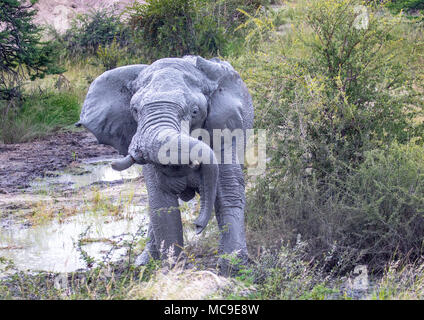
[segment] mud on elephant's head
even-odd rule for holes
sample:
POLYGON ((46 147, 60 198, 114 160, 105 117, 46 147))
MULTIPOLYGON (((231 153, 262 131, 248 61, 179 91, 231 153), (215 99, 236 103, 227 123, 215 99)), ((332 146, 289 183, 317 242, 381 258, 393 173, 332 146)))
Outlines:
POLYGON ((172 165, 173 167, 186 168, 198 167, 201 173, 201 185, 199 189, 201 198, 201 211, 196 223, 199 233, 203 230, 211 215, 216 195, 218 172, 217 158, 209 145, 190 136, 189 132, 198 128, 204 128, 210 132, 214 129, 234 129, 243 127, 243 118, 241 108, 244 91, 239 89, 244 85, 238 74, 229 64, 218 59, 206 60, 200 57, 188 56, 183 58, 168 58, 159 60, 150 65, 134 65, 122 67, 106 72, 100 76, 91 84, 83 107, 78 125, 82 125, 94 134, 100 143, 111 145, 126 157, 112 163, 115 170, 124 170, 135 163, 142 164, 150 163, 160 166, 172 165), (163 163, 162 151, 165 144, 172 145, 168 149, 177 150, 178 158, 172 163, 163 163), (182 127, 182 123, 188 124, 188 132, 182 127), (197 152, 190 152, 195 148, 197 152), (187 149, 181 148, 188 145, 187 149))

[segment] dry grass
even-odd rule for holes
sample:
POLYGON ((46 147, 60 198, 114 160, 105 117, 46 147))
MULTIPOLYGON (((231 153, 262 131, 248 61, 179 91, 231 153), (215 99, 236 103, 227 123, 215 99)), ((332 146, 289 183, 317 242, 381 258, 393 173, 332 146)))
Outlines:
POLYGON ((233 279, 220 276, 211 270, 186 269, 183 263, 177 263, 174 267, 170 268, 165 267, 157 270, 151 278, 146 282, 142 282, 132 287, 128 294, 128 299, 169 300, 191 300, 214 299, 224 299, 230 294, 241 295, 255 289, 246 287, 242 282, 233 279))
POLYGON ((424 262, 422 261, 415 263, 405 263, 401 261, 398 261, 389 263, 382 278, 376 283, 375 288, 370 296, 371 299, 386 300, 420 300, 424 299, 424 262))

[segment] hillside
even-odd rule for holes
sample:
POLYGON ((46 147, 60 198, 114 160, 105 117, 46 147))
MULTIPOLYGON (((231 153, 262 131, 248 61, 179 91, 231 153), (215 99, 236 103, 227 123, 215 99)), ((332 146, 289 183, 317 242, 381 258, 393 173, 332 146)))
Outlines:
POLYGON ((88 12, 91 10, 96 10, 106 8, 116 8, 118 12, 122 11, 127 5, 134 2, 134 0, 41 0, 34 6, 39 10, 35 20, 36 24, 47 25, 52 25, 57 31, 62 32, 68 29, 73 18, 78 14, 83 14, 88 12))

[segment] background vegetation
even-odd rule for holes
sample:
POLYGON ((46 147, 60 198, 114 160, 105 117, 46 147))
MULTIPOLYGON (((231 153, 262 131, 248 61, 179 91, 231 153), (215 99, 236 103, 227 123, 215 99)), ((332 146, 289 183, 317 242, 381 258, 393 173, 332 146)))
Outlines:
POLYGON ((267 172, 259 177, 249 177, 247 231, 250 252, 258 252, 253 266, 241 271, 237 280, 258 286, 259 291, 251 297, 269 299, 275 298, 318 299, 331 295, 334 277, 350 273, 357 264, 364 264, 376 275, 382 275, 373 294, 374 298, 422 297, 421 287, 424 232, 423 210, 424 206, 423 91, 424 40, 423 36, 422 1, 376 1, 342 0, 283 1, 284 7, 269 11, 269 5, 282 4, 277 1, 201 0, 183 1, 151 0, 145 5, 132 5, 120 17, 112 12, 94 12, 78 17, 64 35, 57 35, 60 54, 55 65, 65 65, 68 72, 32 83, 22 82, 23 94, 21 99, 4 99, 1 103, 3 114, 0 140, 10 143, 26 140, 70 125, 77 120, 88 84, 104 70, 131 63, 149 63, 161 57, 197 54, 209 57, 218 55, 231 62, 247 84, 254 100, 255 112, 255 128, 268 128, 267 172))
POLYGON ((392 1, 388 1, 387 6, 391 9, 397 12, 404 10, 408 12, 424 9, 424 5, 423 1, 419 0, 394 0, 392 1))
POLYGON ((16 0, 5 0, 0 3, 0 20, 1 24, 0 41, 0 99, 9 100, 20 97, 21 86, 23 78, 28 77, 33 80, 37 78, 43 78, 46 74, 57 73, 61 71, 54 64, 55 55, 53 42, 41 42, 41 29, 34 24, 32 20, 36 12, 32 8, 34 1, 26 4, 16 0))
POLYGON ((325 253, 332 252, 331 258, 324 262, 330 269, 339 266, 346 268, 360 262, 368 264, 374 269, 379 269, 395 255, 410 254, 411 258, 418 258, 422 252, 423 232, 414 228, 422 225, 421 203, 411 200, 424 181, 407 159, 416 159, 413 164, 418 165, 422 143, 422 77, 414 69, 422 60, 422 33, 414 34, 411 30, 421 26, 397 16, 377 12, 381 7, 368 6, 368 27, 363 29, 355 27, 358 16, 355 7, 361 1, 341 1, 310 1, 300 9, 289 9, 280 13, 291 22, 293 29, 281 35, 271 34, 270 41, 264 41, 233 61, 251 89, 256 103, 256 127, 268 128, 271 141, 268 152, 271 159, 267 166, 267 173, 256 181, 249 198, 249 218, 252 227, 260 230, 267 223, 277 230, 271 238, 294 242, 299 235, 307 242, 311 258, 322 260, 325 253))

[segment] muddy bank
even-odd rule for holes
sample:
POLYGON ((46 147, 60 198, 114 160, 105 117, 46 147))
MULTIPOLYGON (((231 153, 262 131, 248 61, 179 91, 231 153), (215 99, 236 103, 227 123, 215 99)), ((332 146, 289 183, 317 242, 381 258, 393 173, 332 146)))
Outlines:
POLYGON ((4 194, 22 192, 29 187, 31 182, 38 177, 43 177, 49 174, 49 172, 63 169, 74 162, 78 163, 85 159, 100 157, 116 157, 119 155, 111 146, 99 145, 95 137, 90 132, 84 131, 56 133, 50 136, 32 142, 17 144, 0 144, 0 194, 4 194))

